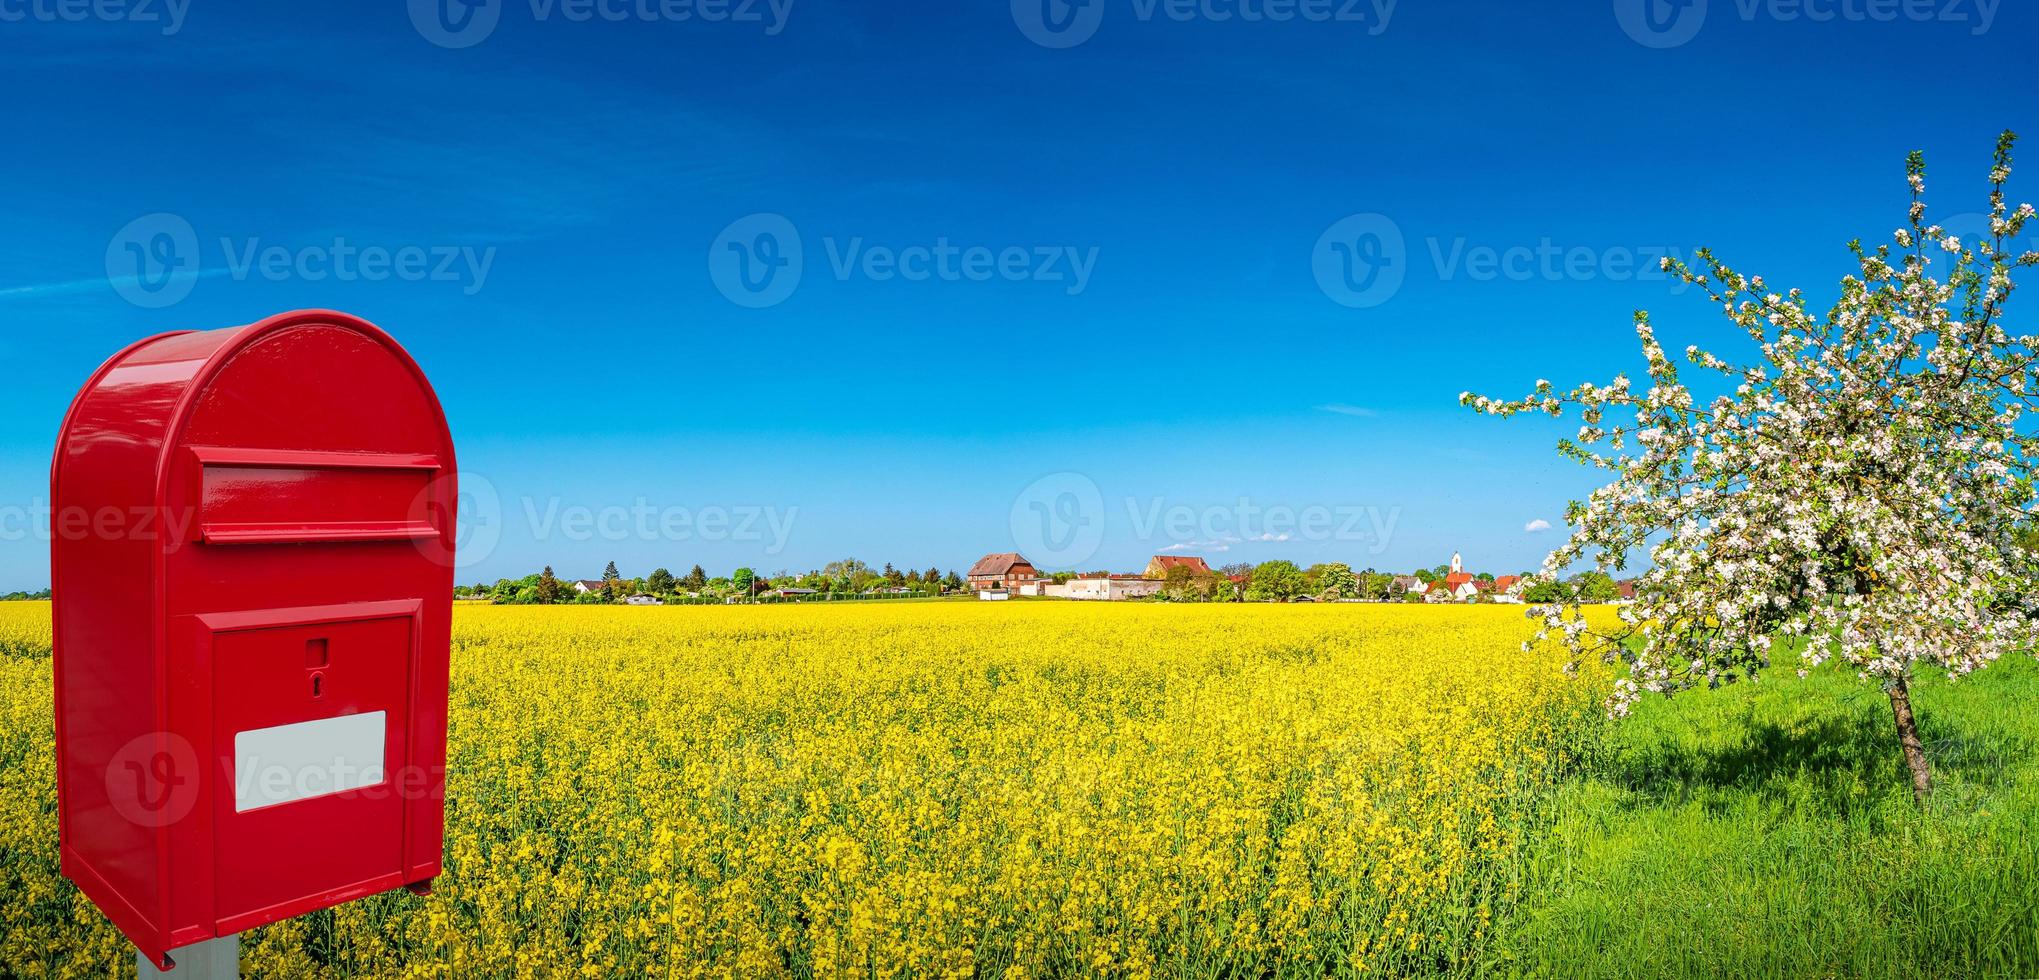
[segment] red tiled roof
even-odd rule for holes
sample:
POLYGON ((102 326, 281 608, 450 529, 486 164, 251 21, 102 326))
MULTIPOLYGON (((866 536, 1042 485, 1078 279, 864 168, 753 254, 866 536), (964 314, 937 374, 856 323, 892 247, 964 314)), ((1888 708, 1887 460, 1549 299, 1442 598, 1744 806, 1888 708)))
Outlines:
POLYGON ((977 561, 971 568, 968 574, 972 576, 997 576, 1006 574, 1016 564, 1032 566, 1019 553, 994 553, 985 556, 977 561))
POLYGON ((1157 564, 1164 570, 1176 566, 1184 566, 1199 572, 1209 572, 1210 568, 1204 558, 1198 556, 1176 555, 1156 555, 1149 564, 1157 564))
POLYGON ((1471 573, 1457 572, 1445 575, 1444 582, 1448 588, 1454 591, 1462 584, 1472 581, 1474 577, 1471 573))

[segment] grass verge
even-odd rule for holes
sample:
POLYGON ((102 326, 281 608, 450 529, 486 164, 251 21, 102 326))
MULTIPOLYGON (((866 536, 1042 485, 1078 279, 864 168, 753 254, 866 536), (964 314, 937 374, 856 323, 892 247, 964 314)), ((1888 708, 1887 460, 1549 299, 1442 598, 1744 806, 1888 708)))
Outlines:
POLYGON ((1916 685, 1914 697, 1935 775, 1936 793, 1923 814, 1912 803, 1886 696, 1850 673, 1824 669, 1802 680, 1784 671, 1757 684, 1646 703, 1611 735, 1606 754, 1587 776, 1562 789, 1554 828, 1528 856, 1526 901, 1505 926, 1492 966, 1495 973, 1573 977, 2039 976, 2039 762, 2039 664, 2020 656, 1956 683, 1929 677, 1916 685))

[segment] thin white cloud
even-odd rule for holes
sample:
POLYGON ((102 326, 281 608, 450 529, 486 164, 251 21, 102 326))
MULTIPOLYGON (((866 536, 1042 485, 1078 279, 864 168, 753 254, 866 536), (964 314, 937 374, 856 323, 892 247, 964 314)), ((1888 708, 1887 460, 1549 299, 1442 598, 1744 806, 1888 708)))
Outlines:
MULTIPOLYGON (((141 284, 138 276, 120 276, 64 281, 0 288, 0 300, 27 298, 85 293, 110 289, 117 290, 141 284)), ((213 277, 225 274, 230 270, 220 268, 174 273, 170 281, 178 281, 213 277)))
POLYGON ((1164 553, 1194 549, 1216 552, 1225 552, 1231 550, 1230 544, 1224 542, 1240 540, 1234 537, 1227 536, 1209 541, 1195 541, 1177 542, 1158 548, 1157 552, 1164 553))
POLYGON ((1524 527, 1525 532, 1534 534, 1548 531, 1552 529, 1552 525, 1546 520, 1542 519, 1534 519, 1527 523, 1524 527))
POLYGON ((0 289, 0 299, 49 295, 80 292, 92 287, 107 287, 108 281, 104 278, 27 285, 0 289))
POLYGON ((1374 418, 1379 414, 1376 410, 1364 407, 1340 403, 1332 403, 1318 406, 1318 410, 1332 413, 1363 418, 1374 418))

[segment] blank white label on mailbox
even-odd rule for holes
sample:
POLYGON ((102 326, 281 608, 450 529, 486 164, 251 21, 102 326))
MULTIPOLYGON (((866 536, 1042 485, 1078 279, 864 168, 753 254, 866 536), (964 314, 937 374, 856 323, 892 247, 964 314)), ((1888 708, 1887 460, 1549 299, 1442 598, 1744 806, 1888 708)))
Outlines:
POLYGON ((235 736, 235 807, 236 813, 378 785, 384 780, 384 762, 386 711, 375 711, 239 732, 235 736))

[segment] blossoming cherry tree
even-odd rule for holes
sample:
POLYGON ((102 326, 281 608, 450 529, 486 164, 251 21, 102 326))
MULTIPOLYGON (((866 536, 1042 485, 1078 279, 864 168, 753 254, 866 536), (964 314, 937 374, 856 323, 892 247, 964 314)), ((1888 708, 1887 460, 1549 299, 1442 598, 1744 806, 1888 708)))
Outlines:
POLYGON ((1667 258, 1664 269, 1700 289, 1753 341, 1759 357, 1743 364, 1691 346, 1684 355, 1701 380, 1694 390, 1657 340, 1645 311, 1634 317, 1649 375, 1644 387, 1624 376, 1560 393, 1543 380, 1527 398, 1509 401, 1464 394, 1461 403, 1493 416, 1577 411, 1583 427, 1559 451, 1612 477, 1567 513, 1574 530, 1535 577, 1547 582, 1589 554, 1600 569, 1615 571, 1645 549, 1651 560, 1613 631, 1593 628, 1577 603, 1537 606, 1541 640, 1556 636, 1575 652, 1628 665, 1609 703, 1617 717, 1643 696, 1755 680, 1780 659, 1805 672, 1836 657, 1886 690, 1916 800, 1925 802, 1932 778, 1911 707, 1910 685, 1916 669, 1943 670, 1955 680, 2039 639, 2033 554, 2019 544, 2032 522, 2034 437, 2020 421, 2039 393, 2039 336, 2011 331, 2004 311, 2018 271, 2039 264, 2039 252, 2013 248, 2035 210, 2005 203, 2014 134, 2000 137, 1992 170, 1987 234, 1969 242, 1927 219, 1923 155, 1908 159, 1911 203, 1906 224, 1874 250, 1850 243, 1859 271, 1844 278, 1832 307, 1816 313, 1797 289, 1781 293, 1699 251, 1703 272, 1667 258))

